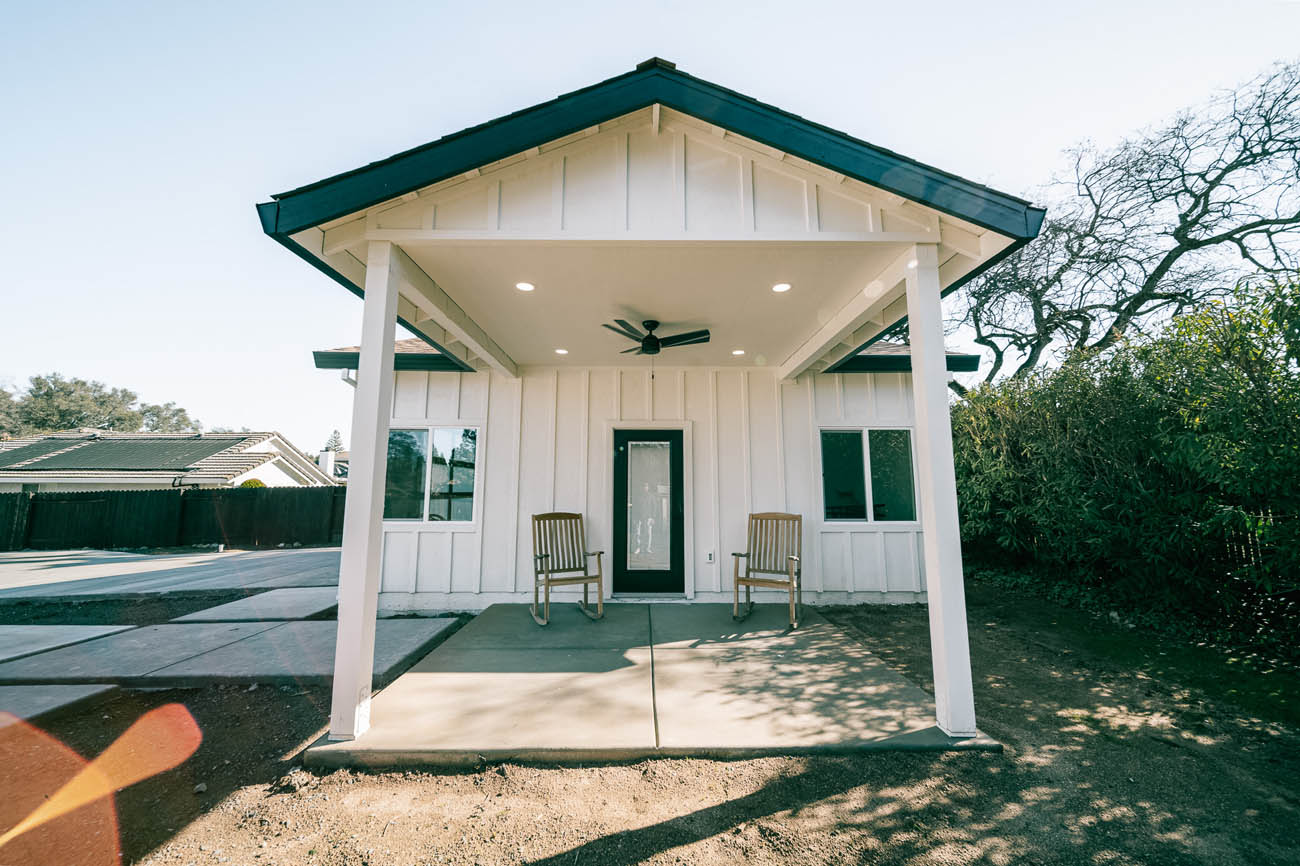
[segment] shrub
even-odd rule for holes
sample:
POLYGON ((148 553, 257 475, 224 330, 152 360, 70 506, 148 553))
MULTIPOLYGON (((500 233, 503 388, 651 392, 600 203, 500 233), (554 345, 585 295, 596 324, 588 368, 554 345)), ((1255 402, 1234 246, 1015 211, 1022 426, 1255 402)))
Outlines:
POLYGON ((253 478, 246 480, 239 485, 240 488, 265 488, 267 485, 259 479, 253 478))
POLYGON ((1298 284, 1239 289, 1231 303, 1217 303, 1175 319, 1158 337, 1102 356, 1073 356, 1057 369, 974 389, 954 409, 954 439, 964 542, 973 560, 1031 567, 1062 580, 1129 599, 1134 605, 1189 612, 1257 631, 1283 611, 1300 608, 1300 290, 1298 284))

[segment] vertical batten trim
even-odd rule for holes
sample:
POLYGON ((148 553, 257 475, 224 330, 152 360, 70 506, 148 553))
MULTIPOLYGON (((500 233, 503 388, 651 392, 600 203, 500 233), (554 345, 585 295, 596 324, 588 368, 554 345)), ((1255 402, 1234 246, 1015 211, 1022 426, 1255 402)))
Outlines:
POLYGON ((786 481, 786 462, 784 442, 784 434, 783 391, 780 378, 774 376, 775 433, 777 440, 777 474, 779 494, 782 511, 789 512, 786 481))
MULTIPOLYGON (((459 422, 462 418, 463 392, 465 374, 461 372, 456 373, 457 383, 455 398, 456 401, 455 406, 454 416, 459 422)), ((432 375, 426 372, 426 383, 425 392, 427 401, 428 382, 427 379, 432 375)))
POLYGON ((554 512, 556 508, 556 463, 558 458, 559 370, 557 369, 553 372, 552 390, 552 398, 550 402, 549 443, 550 457, 548 468, 549 511, 554 512))
POLYGON ((629 224, 629 201, 630 197, 629 188, 629 162, 630 156, 629 133, 621 133, 618 137, 618 144, 616 148, 615 175, 615 194, 614 198, 617 213, 616 228, 617 232, 624 232, 628 230, 629 224))
POLYGON ((843 374, 835 373, 833 380, 835 392, 835 413, 837 421, 841 423, 845 422, 844 409, 844 381, 843 374))
POLYGON ((820 231, 820 219, 818 203, 817 184, 811 180, 804 180, 805 191, 806 225, 809 232, 815 233, 820 231))
POLYGON ((756 231, 756 206, 754 188, 754 162, 752 158, 746 157, 742 159, 741 189, 742 222, 744 231, 756 231))
POLYGON ((654 373, 652 368, 646 372, 646 377, 645 420, 650 421, 654 420, 654 373))
POLYGON ((564 231, 564 211, 566 160, 566 156, 559 156, 552 165, 551 214, 551 221, 554 231, 564 231))
POLYGON ((492 182, 489 187, 488 192, 487 224, 490 231, 500 231, 500 223, 501 181, 498 179, 492 182))
POLYGON ((512 591, 520 591, 519 582, 518 546, 520 526, 519 514, 522 503, 520 477, 522 443, 523 439, 523 377, 514 379, 514 388, 517 395, 516 418, 516 446, 513 450, 512 482, 513 490, 514 514, 513 518, 514 524, 511 537, 509 567, 511 571, 511 583, 512 591))
POLYGON ((686 135, 681 132, 674 132, 673 152, 674 156, 674 191, 679 227, 684 231, 689 230, 689 221, 687 211, 687 194, 686 185, 687 181, 686 160, 686 135))
POLYGON ((720 493, 718 431, 717 380, 718 370, 709 370, 710 449, 712 494, 711 499, 715 557, 713 579, 714 592, 721 592, 721 575, 723 570, 722 547, 722 536, 720 522, 720 493))
POLYGON ((580 474, 581 484, 580 491, 582 510, 585 521, 587 517, 588 505, 589 449, 590 427, 590 369, 584 369, 582 380, 581 419, 582 429, 579 439, 580 461, 580 474))
POLYGON ((677 378, 677 397, 676 420, 686 420, 685 399, 685 368, 679 368, 677 378))
POLYGON ((742 457, 744 469, 743 477, 744 483, 744 493, 746 508, 746 515, 753 512, 752 489, 751 438, 751 425, 749 391, 749 370, 741 370, 741 403, 742 457))
POLYGON ((817 420, 815 374, 806 373, 799 377, 806 381, 808 389, 808 417, 810 437, 809 457, 810 461, 811 500, 813 505, 816 530, 816 543, 812 545, 813 564, 816 575, 816 592, 821 593, 824 589, 824 576, 820 567, 822 558, 822 539, 821 534, 824 527, 824 511, 822 481, 820 469, 820 452, 821 444, 817 420))
POLYGON ((622 368, 615 368, 613 371, 614 384, 613 393, 613 417, 615 421, 623 421, 622 404, 622 368))
MULTIPOLYGON (((487 460, 483 458, 481 469, 476 468, 476 472, 483 472, 480 484, 482 491, 482 501, 477 503, 479 520, 477 528, 478 542, 478 562, 475 576, 474 593, 482 593, 482 586, 484 566, 483 553, 487 514, 488 484, 492 473, 487 460)), ((479 434, 483 440, 478 452, 486 458, 488 434, 488 420, 491 415, 491 403, 490 384, 492 376, 489 372, 483 379, 483 416, 479 434)), ((516 516, 519 510, 516 502, 516 516)), ((449 582, 448 593, 452 589, 449 582)))

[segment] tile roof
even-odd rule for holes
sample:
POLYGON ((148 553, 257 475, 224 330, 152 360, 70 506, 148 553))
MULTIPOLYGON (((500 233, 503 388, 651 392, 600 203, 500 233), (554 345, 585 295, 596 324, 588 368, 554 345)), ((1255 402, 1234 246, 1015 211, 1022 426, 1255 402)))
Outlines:
POLYGON ((248 448, 276 437, 287 447, 293 448, 275 433, 195 434, 133 434, 80 430, 0 442, 0 478, 10 475, 44 473, 108 480, 125 475, 137 476, 184 477, 187 483, 219 483, 226 482, 281 456, 277 451, 249 452, 248 448))

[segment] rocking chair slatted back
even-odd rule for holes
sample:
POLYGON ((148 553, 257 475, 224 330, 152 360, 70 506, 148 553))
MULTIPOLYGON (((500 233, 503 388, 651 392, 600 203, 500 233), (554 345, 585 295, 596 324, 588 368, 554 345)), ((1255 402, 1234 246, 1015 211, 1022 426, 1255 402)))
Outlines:
POLYGON ((801 557, 802 525, 802 515, 782 513, 757 513, 750 515, 748 529, 748 556, 747 568, 750 573, 788 574, 790 556, 801 557))
POLYGON ((549 574, 586 571, 586 550, 582 516, 576 513, 555 512, 533 515, 533 532, 534 550, 537 555, 545 554, 546 558, 540 560, 539 570, 549 574))

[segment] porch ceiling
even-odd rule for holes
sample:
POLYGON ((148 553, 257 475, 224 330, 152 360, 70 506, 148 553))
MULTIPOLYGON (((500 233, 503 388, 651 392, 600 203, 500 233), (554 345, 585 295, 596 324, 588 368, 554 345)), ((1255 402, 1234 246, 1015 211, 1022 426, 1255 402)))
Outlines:
POLYGON ((783 377, 838 367, 906 316, 902 285, 914 245, 936 250, 939 291, 947 293, 1036 235, 1044 213, 1026 203, 680 73, 664 61, 651 61, 636 71, 368 166, 286 193, 258 207, 266 233, 358 295, 374 243, 400 246, 398 320, 463 369, 494 369, 514 376, 519 365, 639 363, 648 359, 618 354, 627 345, 599 325, 615 317, 663 321, 662 335, 705 326, 713 332, 711 343, 666 351, 659 359, 667 365, 774 365, 783 377), (770 291, 776 282, 790 282, 795 290, 778 297, 770 291), (513 288, 521 280, 539 287, 526 297, 513 288))
POLYGON ((706 327, 713 335, 709 343, 665 349, 654 361, 663 366, 767 366, 785 361, 814 330, 829 321, 855 294, 864 291, 886 266, 907 248, 901 244, 732 243, 604 244, 487 243, 474 246, 403 244, 408 255, 520 365, 588 365, 649 364, 649 357, 619 354, 634 344, 600 326, 619 317, 638 325, 646 318, 661 321, 660 336, 706 327), (514 288, 521 280, 537 286, 527 293, 514 288), (792 290, 775 294, 773 284, 790 283, 792 290))

